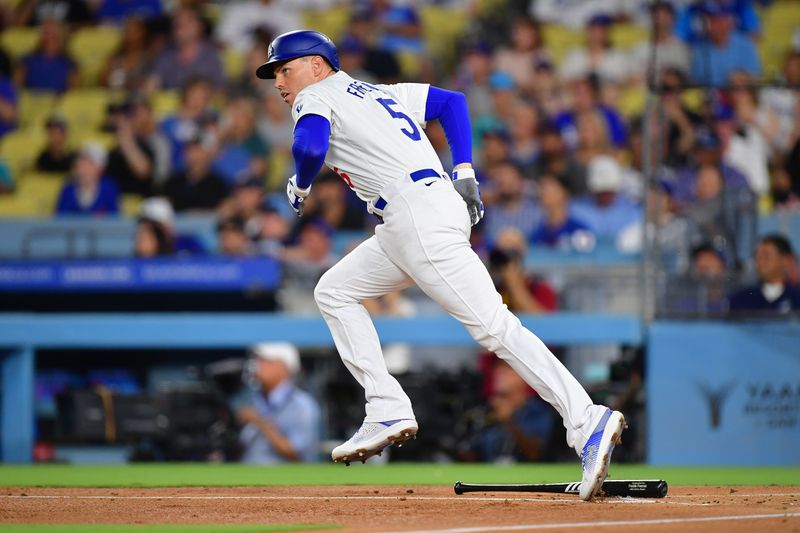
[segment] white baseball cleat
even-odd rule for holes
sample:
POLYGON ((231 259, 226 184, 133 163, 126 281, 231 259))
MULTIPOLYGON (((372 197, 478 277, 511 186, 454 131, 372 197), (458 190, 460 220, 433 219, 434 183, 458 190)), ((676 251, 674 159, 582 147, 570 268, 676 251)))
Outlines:
POLYGON ((384 422, 364 422, 357 432, 348 440, 334 449, 331 455, 334 462, 342 462, 349 466, 350 462, 358 460, 364 462, 370 457, 380 454, 385 447, 393 444, 401 447, 403 443, 416 437, 418 426, 414 419, 402 419, 384 422))
POLYGON ((590 500, 599 492, 608 473, 608 469, 612 453, 615 445, 621 442, 621 435, 626 426, 624 416, 620 412, 607 409, 583 448, 581 456, 582 466, 582 480, 579 491, 580 498, 586 501, 590 500))

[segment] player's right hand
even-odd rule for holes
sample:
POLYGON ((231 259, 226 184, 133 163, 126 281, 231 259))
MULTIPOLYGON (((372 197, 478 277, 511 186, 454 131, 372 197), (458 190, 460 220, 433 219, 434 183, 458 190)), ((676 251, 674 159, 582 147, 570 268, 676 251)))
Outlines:
POLYGON ((455 188, 467 205, 467 209, 471 220, 471 225, 475 225, 484 217, 484 206, 480 198, 478 185, 473 168, 461 168, 453 171, 453 184, 455 188))
POLYGON ((299 188, 296 183, 296 175, 294 175, 288 180, 287 187, 287 196, 290 204, 298 216, 302 216, 304 209, 304 200, 309 195, 311 188, 310 186, 306 189, 299 188))

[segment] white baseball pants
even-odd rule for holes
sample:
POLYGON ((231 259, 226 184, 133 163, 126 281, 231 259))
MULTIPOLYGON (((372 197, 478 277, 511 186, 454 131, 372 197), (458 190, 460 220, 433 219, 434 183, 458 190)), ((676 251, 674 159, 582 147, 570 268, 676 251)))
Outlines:
POLYGON ((504 360, 562 416, 567 432, 567 443, 579 453, 606 408, 593 404, 585 390, 537 336, 525 328, 503 303, 484 265, 469 245, 470 221, 463 201, 449 180, 432 178, 414 182, 407 178, 386 186, 380 195, 388 202, 383 214, 384 223, 376 227, 376 234, 351 252, 322 276, 315 290, 315 299, 330 329, 340 356, 348 369, 366 391, 366 421, 373 422, 414 418, 410 400, 396 380, 387 371, 376 330, 361 300, 375 297, 416 284, 451 315, 462 323, 478 343, 504 360))

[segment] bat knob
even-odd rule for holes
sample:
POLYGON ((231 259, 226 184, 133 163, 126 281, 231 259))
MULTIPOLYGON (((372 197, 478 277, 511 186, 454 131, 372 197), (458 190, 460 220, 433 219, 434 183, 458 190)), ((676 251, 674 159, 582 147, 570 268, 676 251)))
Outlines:
POLYGON ((457 481, 454 485, 454 490, 455 494, 459 495, 463 494, 462 483, 463 482, 457 481))

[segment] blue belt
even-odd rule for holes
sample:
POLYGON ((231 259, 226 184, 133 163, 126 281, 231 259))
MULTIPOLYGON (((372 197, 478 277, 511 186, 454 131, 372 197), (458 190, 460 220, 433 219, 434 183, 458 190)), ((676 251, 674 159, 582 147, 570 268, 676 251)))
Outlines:
MULTIPOLYGON (((441 178, 443 176, 438 172, 433 169, 427 168, 425 169, 421 169, 414 172, 410 173, 410 177, 413 182, 416 182, 423 179, 431 177, 441 178)), ((387 202, 384 198, 379 196, 375 203, 373 205, 374 208, 382 211, 386 206, 387 202)))

